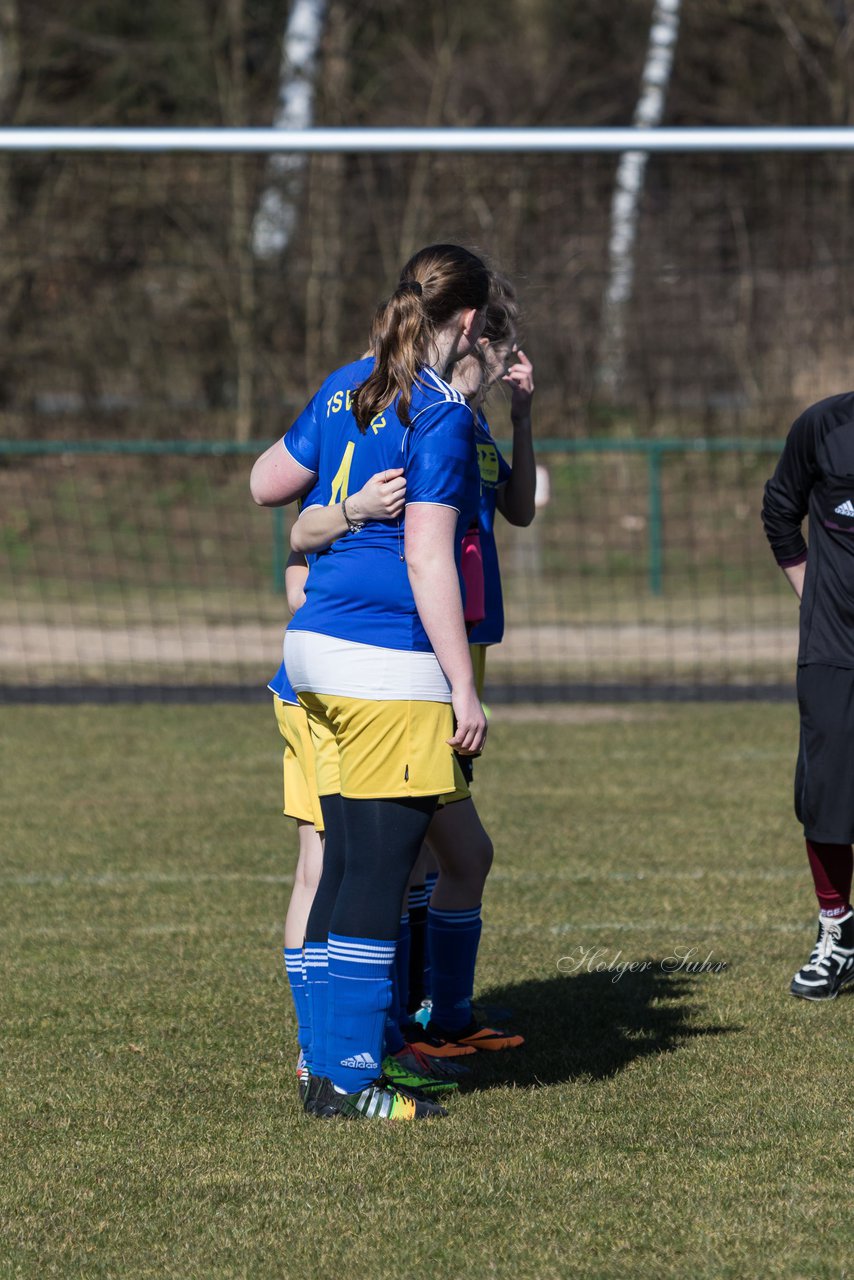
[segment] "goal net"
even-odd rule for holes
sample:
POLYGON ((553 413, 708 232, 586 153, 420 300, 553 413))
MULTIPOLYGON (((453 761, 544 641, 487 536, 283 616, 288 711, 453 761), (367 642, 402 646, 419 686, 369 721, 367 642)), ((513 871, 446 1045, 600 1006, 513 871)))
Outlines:
MULTIPOLYGON (((770 555, 758 520, 763 487, 792 418, 811 401, 848 387, 852 341, 852 157, 847 154, 666 154, 650 156, 630 246, 631 287, 616 316, 605 304, 616 270, 611 234, 617 157, 605 154, 457 154, 423 151, 413 154, 313 154, 278 169, 263 154, 0 153, 0 698, 20 700, 86 691, 92 696, 197 696, 261 690, 279 663, 286 616, 282 577, 290 515, 255 509, 246 486, 252 458, 284 431, 328 372, 364 351, 373 308, 392 289, 401 263, 420 244, 452 239, 481 250, 516 282, 524 313, 521 343, 535 366, 534 426, 541 472, 537 519, 527 530, 498 524, 507 620, 505 642, 488 657, 488 684, 492 698, 767 695, 790 685, 796 648, 796 605, 770 555), (258 236, 258 211, 272 186, 277 192, 282 237, 274 253, 258 236)), ((509 404, 499 388, 486 408, 496 438, 510 446, 509 404)))

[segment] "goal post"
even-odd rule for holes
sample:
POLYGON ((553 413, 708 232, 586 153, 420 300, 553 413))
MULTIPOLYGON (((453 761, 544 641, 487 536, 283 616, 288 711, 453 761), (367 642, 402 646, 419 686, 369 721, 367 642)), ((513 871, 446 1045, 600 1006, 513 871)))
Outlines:
MULTIPOLYGON (((507 614, 506 641, 489 655, 491 698, 769 696, 790 687, 796 640, 793 602, 765 544, 758 516, 763 483, 796 411, 849 383, 854 273, 854 129, 491 129, 127 130, 0 128, 0 699, 20 701, 75 690, 82 696, 183 696, 215 689, 262 693, 280 658, 284 615, 281 580, 290 514, 254 509, 246 490, 250 459, 285 430, 327 372, 363 351, 374 306, 392 287, 401 262, 421 243, 453 238, 483 250, 516 281, 523 309, 522 343, 535 365, 535 436, 551 494, 529 530, 498 524, 507 614), (649 152, 627 313, 625 377, 605 394, 599 377, 615 166, 626 149, 649 152), (293 239, 279 258, 254 253, 250 230, 269 154, 302 153, 293 239)), ((509 403, 498 393, 487 408, 494 433, 510 451, 509 403)))
POLYGON ((61 128, 39 127, 0 128, 0 152, 123 152, 271 154, 278 153, 360 153, 597 154, 603 155, 639 150, 654 154, 729 154, 850 152, 854 150, 854 127, 730 127, 588 128, 536 127, 312 128, 301 130, 266 128, 61 128))

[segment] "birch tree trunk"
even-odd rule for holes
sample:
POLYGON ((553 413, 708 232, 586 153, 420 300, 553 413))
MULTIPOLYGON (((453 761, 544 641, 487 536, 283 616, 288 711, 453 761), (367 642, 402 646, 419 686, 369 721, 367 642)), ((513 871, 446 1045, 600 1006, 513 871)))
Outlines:
MULTIPOLYGON (((294 0, 283 37, 279 79, 279 102, 273 123, 275 128, 304 129, 311 127, 314 119, 314 77, 324 26, 326 0, 294 0)), ((285 252, 294 232, 306 168, 306 155, 285 153, 271 156, 267 166, 265 186, 260 198, 252 229, 252 248, 257 259, 272 259, 285 252)))
MULTIPOLYGON (((633 293, 637 231, 648 153, 641 151, 629 151, 620 155, 611 207, 611 228, 609 246, 609 277, 605 295, 601 331, 600 360, 597 380, 601 388, 612 398, 619 396, 625 380, 626 360, 626 321, 628 306, 633 293)), ((638 129, 656 128, 661 123, 670 79, 679 22, 681 0, 655 0, 651 22, 649 42, 633 124, 638 129)))

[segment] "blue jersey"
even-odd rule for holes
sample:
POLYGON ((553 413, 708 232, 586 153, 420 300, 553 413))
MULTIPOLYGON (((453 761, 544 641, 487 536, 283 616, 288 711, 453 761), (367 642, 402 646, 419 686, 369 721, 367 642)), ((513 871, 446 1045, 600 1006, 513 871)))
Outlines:
POLYGON ((478 415, 475 432, 480 483, 480 498, 478 512, 478 523, 483 563, 485 617, 473 629, 469 637, 472 644, 493 644, 502 641, 504 629, 503 597, 497 548, 494 531, 497 491, 511 476, 511 468, 501 454, 482 415, 478 415))
POLYGON ((295 705, 298 705, 298 698, 290 683, 287 674, 284 659, 278 670, 267 686, 281 701, 295 705))
MULTIPOLYGON (((423 369, 412 390, 409 427, 399 421, 394 403, 373 418, 364 435, 358 428, 351 407, 351 392, 367 378, 374 364, 371 358, 343 367, 327 380, 285 436, 283 445, 296 461, 317 475, 315 501, 331 505, 358 491, 374 473, 402 466, 406 477, 406 503, 429 503, 451 507, 459 513, 457 547, 467 526, 475 518, 478 499, 478 473, 471 411, 463 397, 428 368, 423 369)), ((347 641, 393 649, 430 652, 431 647, 416 609, 404 557, 404 521, 370 521, 356 533, 346 533, 316 557, 306 587, 306 602, 290 624, 290 630, 315 632, 347 641)))

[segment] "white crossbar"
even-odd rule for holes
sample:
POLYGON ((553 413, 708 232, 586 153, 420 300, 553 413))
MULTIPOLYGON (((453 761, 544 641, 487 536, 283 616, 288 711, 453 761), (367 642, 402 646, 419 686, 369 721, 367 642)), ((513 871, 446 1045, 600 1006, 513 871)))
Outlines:
POLYGON ((854 127, 821 128, 728 128, 403 128, 227 129, 0 128, 0 151, 203 152, 237 153, 316 152, 459 152, 618 153, 627 151, 672 152, 750 153, 776 151, 854 151, 854 127))

